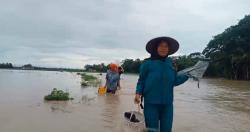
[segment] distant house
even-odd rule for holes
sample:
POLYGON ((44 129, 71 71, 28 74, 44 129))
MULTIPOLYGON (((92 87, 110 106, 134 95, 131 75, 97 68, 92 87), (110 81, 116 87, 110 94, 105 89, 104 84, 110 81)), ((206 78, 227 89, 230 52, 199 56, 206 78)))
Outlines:
POLYGON ((25 64, 27 65, 23 65, 22 68, 24 70, 33 70, 35 68, 30 64, 25 64))

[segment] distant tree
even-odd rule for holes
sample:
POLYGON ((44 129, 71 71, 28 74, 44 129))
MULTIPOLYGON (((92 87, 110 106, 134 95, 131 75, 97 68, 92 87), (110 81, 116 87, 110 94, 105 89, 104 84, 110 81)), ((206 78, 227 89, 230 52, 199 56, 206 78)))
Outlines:
POLYGON ((34 69, 34 67, 30 64, 26 64, 22 66, 22 69, 29 70, 34 69))
POLYGON ((0 68, 13 68, 13 67, 12 63, 0 63, 0 68))
MULTIPOLYGON (((187 56, 186 55, 182 56, 175 57, 176 66, 178 71, 194 65, 198 60, 195 56, 205 55, 205 57, 210 58, 211 62, 206 72, 205 71, 205 76, 212 77, 222 77, 232 79, 250 80, 250 15, 247 15, 235 25, 228 28, 222 33, 215 36, 213 38, 202 52, 202 54, 198 52, 194 52, 187 56)), ((144 61, 139 59, 132 60, 134 59, 126 59, 122 61, 122 66, 125 72, 130 73, 139 73, 140 66, 144 61)), ((98 68, 99 65, 86 65, 84 69, 104 69, 102 68, 98 68)))
POLYGON ((191 57, 192 55, 191 53, 189 56, 183 55, 184 56, 180 56, 175 60, 177 67, 177 71, 179 71, 189 67, 193 66, 198 60, 191 57))
POLYGON ((121 65, 123 68, 125 72, 130 73, 139 73, 140 66, 142 62, 140 59, 134 59, 136 60, 130 59, 126 59, 122 61, 122 65, 121 65))
POLYGON ((249 80, 250 79, 249 74, 250 76, 250 15, 247 15, 249 16, 245 16, 242 20, 240 20, 238 24, 230 27, 226 29, 223 33, 217 35, 208 43, 207 47, 203 50, 203 55, 204 53, 206 57, 210 57, 214 62, 210 65, 206 73, 205 74, 209 76, 214 76, 223 77, 231 79, 249 80))
POLYGON ((88 64, 84 66, 85 70, 88 71, 102 72, 106 72, 108 68, 106 67, 108 66, 103 63, 99 64, 95 64, 91 65, 88 64))

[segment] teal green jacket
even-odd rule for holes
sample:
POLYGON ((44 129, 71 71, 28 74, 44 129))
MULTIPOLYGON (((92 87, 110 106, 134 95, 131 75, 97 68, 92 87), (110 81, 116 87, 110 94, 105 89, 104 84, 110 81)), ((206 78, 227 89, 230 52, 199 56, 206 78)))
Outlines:
POLYGON ((180 85, 181 84, 188 80, 188 76, 183 74, 181 75, 177 75, 176 69, 175 69, 171 58, 167 57, 165 61, 159 60, 145 59, 140 68, 140 73, 136 89, 136 93, 144 96, 144 103, 157 104, 169 104, 173 103, 174 86, 180 85))

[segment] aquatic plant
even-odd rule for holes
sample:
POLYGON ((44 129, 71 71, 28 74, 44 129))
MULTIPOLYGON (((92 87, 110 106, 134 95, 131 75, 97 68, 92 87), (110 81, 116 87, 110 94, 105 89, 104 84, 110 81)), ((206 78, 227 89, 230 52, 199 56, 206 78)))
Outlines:
POLYGON ((81 86, 84 86, 82 87, 87 86, 88 86, 88 82, 83 80, 81 82, 81 86))
POLYGON ((69 93, 67 92, 65 92, 61 90, 57 90, 57 88, 53 88, 52 92, 48 95, 43 98, 48 101, 56 100, 60 101, 61 100, 72 100, 74 99, 69 97, 69 93))
POLYGON ((81 85, 82 86, 84 87, 89 86, 99 86, 99 85, 101 82, 101 80, 97 78, 97 77, 93 75, 89 75, 85 73, 81 73, 80 76, 81 74, 81 80, 82 78, 81 85))
POLYGON ((89 75, 85 73, 81 73, 81 78, 85 80, 86 81, 96 80, 98 78, 92 75, 89 75))

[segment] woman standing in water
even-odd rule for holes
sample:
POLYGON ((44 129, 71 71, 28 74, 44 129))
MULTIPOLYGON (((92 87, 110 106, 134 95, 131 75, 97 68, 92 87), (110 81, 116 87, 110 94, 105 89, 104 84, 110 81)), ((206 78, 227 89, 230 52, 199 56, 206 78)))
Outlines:
POLYGON ((147 43, 146 48, 147 52, 151 54, 150 58, 144 60, 141 66, 139 78, 137 83, 135 99, 135 103, 140 103, 142 95, 144 98, 144 114, 146 125, 147 130, 150 132, 160 131, 161 132, 172 132, 173 113, 173 109, 174 87, 183 83, 189 79, 188 75, 177 75, 176 70, 171 59, 168 56, 175 53, 179 47, 179 43, 175 39, 168 37, 159 37, 151 40, 147 43))
POLYGON ((106 78, 106 82, 105 87, 107 87, 107 93, 110 93, 115 94, 116 91, 118 86, 120 87, 120 76, 118 72, 118 65, 114 64, 110 64, 109 66, 109 70, 107 71, 106 78))

